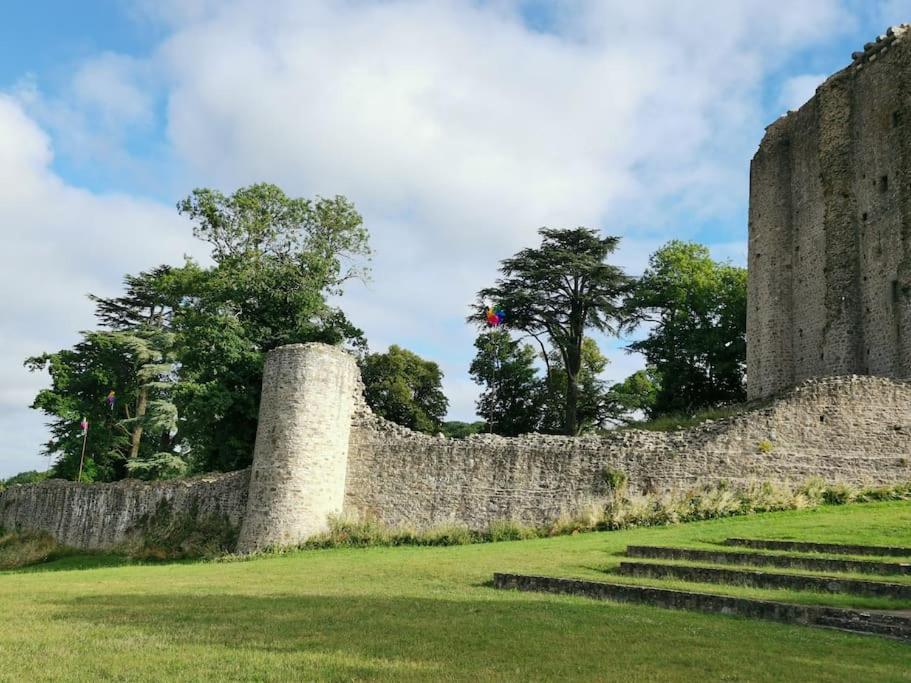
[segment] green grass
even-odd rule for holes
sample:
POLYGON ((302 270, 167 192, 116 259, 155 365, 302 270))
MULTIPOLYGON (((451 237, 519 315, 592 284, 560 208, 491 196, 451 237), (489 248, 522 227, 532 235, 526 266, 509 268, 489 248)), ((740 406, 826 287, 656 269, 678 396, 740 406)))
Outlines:
POLYGON ((749 410, 747 405, 737 405, 736 406, 722 407, 704 410, 693 414, 669 414, 649 420, 634 421, 624 425, 618 429, 635 429, 651 431, 675 431, 694 427, 708 420, 719 420, 735 416, 749 410))
POLYGON ((0 572, 0 681, 83 680, 384 680, 813 681, 911 681, 911 646, 882 638, 729 617, 592 601, 577 597, 493 590, 487 584, 495 570, 607 579, 601 569, 616 563, 625 544, 702 545, 732 536, 911 546, 911 502, 892 502, 823 507, 815 510, 773 513, 670 526, 498 543, 442 547, 377 547, 301 551, 246 561, 104 566, 105 556, 66 557, 27 571, 0 572))

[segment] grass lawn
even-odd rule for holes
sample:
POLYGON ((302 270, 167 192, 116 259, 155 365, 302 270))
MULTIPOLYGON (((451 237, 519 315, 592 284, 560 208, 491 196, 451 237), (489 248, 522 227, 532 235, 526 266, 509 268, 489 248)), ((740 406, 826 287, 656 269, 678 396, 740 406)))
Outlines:
MULTIPOLYGON (((526 541, 436 548, 417 547, 315 550, 238 562, 119 565, 114 557, 67 557, 31 570, 0 573, 0 681, 75 680, 413 680, 786 681, 911 681, 911 644, 829 630, 591 601, 577 597, 498 591, 486 586, 495 570, 615 580, 602 572, 617 564, 625 544, 700 545, 732 536, 911 546, 911 502, 828 506, 812 511, 774 513, 670 527, 587 534, 526 541)), ((739 590, 744 594, 816 600, 811 594, 739 590)))

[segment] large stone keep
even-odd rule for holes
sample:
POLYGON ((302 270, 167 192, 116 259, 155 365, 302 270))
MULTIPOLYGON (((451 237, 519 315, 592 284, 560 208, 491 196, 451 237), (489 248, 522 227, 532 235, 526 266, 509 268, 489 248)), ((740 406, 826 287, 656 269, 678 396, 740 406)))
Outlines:
POLYGON ((806 378, 850 374, 911 378, 911 25, 897 26, 853 56, 853 63, 824 82, 806 104, 770 125, 752 162, 749 219, 749 287, 747 372, 749 397, 758 398, 776 394, 806 378))

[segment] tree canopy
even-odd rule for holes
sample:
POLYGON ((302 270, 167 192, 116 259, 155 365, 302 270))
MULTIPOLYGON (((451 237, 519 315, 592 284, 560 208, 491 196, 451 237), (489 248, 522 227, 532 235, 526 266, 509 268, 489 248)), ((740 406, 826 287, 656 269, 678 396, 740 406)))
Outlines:
POLYGON ((573 229, 540 229, 541 245, 536 248, 527 248, 500 263, 501 276, 494 285, 478 291, 479 302, 469 320, 484 323, 486 302, 492 302, 505 309, 508 327, 533 335, 541 344, 541 337, 546 338, 559 356, 566 379, 563 431, 568 434, 577 434, 580 427, 578 419, 579 391, 578 378, 583 358, 583 340, 588 329, 615 334, 620 327, 623 301, 634 282, 620 268, 607 262, 619 243, 619 237, 602 236, 595 230, 580 227, 573 229))
POLYGON ((191 219, 195 235, 211 244, 214 266, 204 267, 188 259, 182 266, 161 266, 140 274, 126 276, 124 295, 112 298, 92 297, 101 329, 85 333, 76 347, 27 359, 26 365, 33 370, 48 369, 53 386, 38 393, 33 406, 50 416, 51 439, 45 450, 56 457, 55 474, 72 478, 78 465, 83 435, 79 426, 83 415, 89 419, 86 478, 106 481, 129 475, 150 477, 171 476, 183 472, 238 469, 250 463, 254 443, 264 355, 274 347, 289 343, 315 341, 365 347, 363 336, 326 297, 341 294, 348 280, 367 277, 368 234, 357 211, 344 197, 308 199, 290 198, 275 185, 257 184, 227 195, 211 189, 196 189, 177 208, 191 219), (104 401, 110 390, 117 391, 113 410, 104 401))
POLYGON ((627 303, 626 329, 632 330, 645 323, 650 326, 646 337, 630 344, 629 349, 643 354, 660 379, 652 411, 657 414, 687 412, 744 400, 746 304, 746 269, 713 261, 706 246, 673 240, 654 253, 627 303))
POLYGON ((415 430, 430 433, 439 433, 448 407, 448 401, 441 388, 443 374, 436 363, 424 359, 412 352, 392 344, 386 353, 367 354, 360 364, 366 402, 377 415, 415 430))

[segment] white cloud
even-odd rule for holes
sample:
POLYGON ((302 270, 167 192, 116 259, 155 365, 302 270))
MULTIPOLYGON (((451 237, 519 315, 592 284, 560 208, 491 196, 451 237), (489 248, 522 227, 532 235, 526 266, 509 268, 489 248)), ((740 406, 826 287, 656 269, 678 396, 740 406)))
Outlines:
POLYGON ((783 113, 787 111, 796 110, 814 96, 817 87, 827 78, 827 74, 805 74, 789 78, 782 84, 779 103, 783 113))
MULTIPOLYGON (((836 0, 794 1, 786 13, 762 0, 703 0, 697 12, 687 3, 569 1, 562 5, 551 33, 531 29, 522 22, 518 1, 500 0, 489 5, 471 2, 275 0, 264 13, 260 1, 138 2, 137 15, 161 22, 168 36, 146 60, 102 54, 85 64, 62 95, 46 100, 33 88, 21 89, 30 113, 55 133, 55 140, 104 163, 118 163, 130 129, 165 125, 174 163, 160 183, 187 178, 187 188, 201 184, 228 190, 260 180, 275 182, 296 196, 347 194, 364 214, 377 253, 372 286, 352 288, 341 302, 377 351, 398 342, 442 363, 457 415, 472 403, 467 375, 474 334, 462 321, 475 291, 495 279, 497 261, 536 241, 537 227, 587 225, 625 236, 618 258, 632 273, 642 269, 649 253, 670 237, 691 237, 700 220, 741 222, 747 194, 749 161, 764 127, 760 101, 764 79, 794 54, 833 37, 853 24, 836 0), (153 119, 158 96, 166 99, 166 121, 153 119)), ((94 195, 67 185, 51 173, 48 139, 14 102, 0 107, 0 173, 15 179, 16 195, 0 199, 0 222, 22 227, 5 253, 21 251, 3 287, 26 278, 23 263, 42 263, 43 281, 20 302, 13 302, 3 329, 52 349, 90 323, 86 303, 72 304, 76 292, 116 289, 121 272, 180 257, 190 233, 170 208, 125 196, 94 195)), ((746 225, 733 225, 729 242, 742 245, 746 225)), ((632 358, 619 357, 614 365, 632 370, 632 358)), ((0 355, 3 366, 19 359, 0 355)))
POLYGON ((183 220, 170 207, 133 197, 112 194, 98 195, 67 185, 49 169, 53 157, 47 135, 25 113, 19 103, 9 96, 0 95, 0 220, 3 248, 0 252, 0 289, 4 294, 0 308, 0 430, 11 437, 0 441, 0 476, 29 467, 46 466, 45 460, 37 456, 38 445, 46 438, 36 429, 39 422, 26 408, 45 379, 30 374, 21 366, 25 357, 74 343, 78 331, 93 326, 92 309, 85 293, 111 294, 117 291, 122 275, 167 262, 178 263, 184 253, 197 249, 183 220), (23 453, 23 429, 29 429, 31 447, 23 453))

